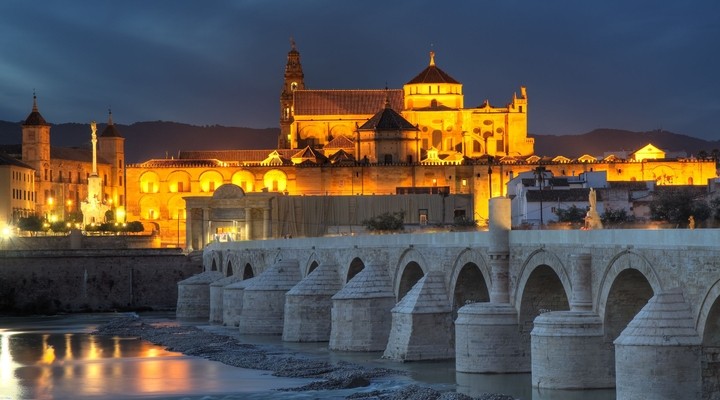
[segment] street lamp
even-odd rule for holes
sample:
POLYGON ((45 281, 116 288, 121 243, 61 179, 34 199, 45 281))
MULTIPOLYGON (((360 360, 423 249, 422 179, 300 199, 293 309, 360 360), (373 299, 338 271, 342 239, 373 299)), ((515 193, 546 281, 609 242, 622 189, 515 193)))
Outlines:
POLYGON ((543 192, 544 174, 546 170, 544 166, 538 166, 535 170, 535 175, 538 182, 539 189, 540 211, 540 229, 543 229, 544 222, 543 219, 543 192))

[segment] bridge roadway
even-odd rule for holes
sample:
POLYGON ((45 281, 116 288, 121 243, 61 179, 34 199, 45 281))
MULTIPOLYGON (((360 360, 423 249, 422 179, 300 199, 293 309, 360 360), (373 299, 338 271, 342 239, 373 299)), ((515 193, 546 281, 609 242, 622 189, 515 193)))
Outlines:
POLYGON ((204 274, 179 283, 178 317, 209 316, 213 308, 236 308, 240 318, 230 321, 215 317, 215 322, 237 325, 247 333, 282 334, 285 341, 329 341, 330 349, 363 351, 384 350, 387 358, 406 361, 455 357, 457 371, 476 373, 532 372, 534 386, 553 389, 580 389, 616 387, 618 399, 653 398, 720 398, 720 387, 720 230, 511 230, 509 200, 497 198, 491 200, 489 231, 413 234, 396 234, 213 243, 204 250, 204 274), (212 300, 207 287, 220 289, 220 301, 212 300), (228 300, 227 293, 241 293, 239 300, 228 300))

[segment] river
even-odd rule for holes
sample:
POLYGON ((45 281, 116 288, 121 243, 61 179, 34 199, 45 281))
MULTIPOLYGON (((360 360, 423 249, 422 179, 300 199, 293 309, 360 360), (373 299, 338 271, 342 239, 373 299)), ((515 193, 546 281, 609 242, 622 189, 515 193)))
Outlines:
MULTIPOLYGON (((375 380, 370 387, 343 390, 303 392, 281 391, 276 389, 297 387, 310 383, 311 379, 274 377, 269 372, 232 367, 221 363, 170 351, 137 338, 108 337, 90 334, 100 325, 118 316, 118 314, 72 314, 57 316, 18 317, 0 317, 0 399, 167 399, 200 400, 271 399, 329 399, 342 398, 353 393, 377 390, 396 389, 411 383, 432 387, 438 390, 455 390, 473 397, 487 392, 509 394, 524 400, 611 400, 615 398, 614 390, 578 391, 539 391, 530 389, 530 374, 486 375, 455 373, 454 361, 399 363, 381 359, 381 353, 330 352, 326 343, 283 343, 279 337, 240 337, 242 341, 263 346, 274 346, 283 351, 337 362, 346 361, 368 366, 390 368, 404 371, 407 375, 392 376, 375 380)), ((172 314, 162 313, 141 314, 144 320, 176 322, 172 314)), ((232 329, 218 326, 204 326, 209 330, 219 333, 232 329)))

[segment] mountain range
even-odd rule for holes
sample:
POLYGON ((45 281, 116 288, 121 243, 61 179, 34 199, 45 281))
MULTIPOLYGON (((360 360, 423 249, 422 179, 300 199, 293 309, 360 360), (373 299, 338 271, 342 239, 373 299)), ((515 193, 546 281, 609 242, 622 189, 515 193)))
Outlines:
MULTIPOLYGON (((154 158, 175 158, 180 150, 255 149, 276 149, 279 128, 267 128, 263 129, 240 127, 227 127, 218 125, 198 126, 173 122, 155 121, 134 123, 129 125, 115 124, 116 129, 125 139, 126 158, 128 163, 138 163, 154 158)), ((590 132, 574 135, 529 135, 535 139, 535 154, 542 156, 554 156, 561 155, 571 158, 576 158, 584 154, 602 157, 605 152, 618 151, 634 151, 649 143, 667 151, 678 152, 686 152, 688 156, 695 155, 702 151, 709 153, 720 148, 720 141, 709 141, 693 137, 660 130, 645 132, 635 132, 617 129, 597 129, 590 132)), ((51 142, 53 146, 72 147, 90 146, 90 124, 63 123, 51 125, 51 142)), ((22 139, 21 124, 17 122, 0 121, 0 145, 20 144, 22 139)), ((103 131, 105 124, 98 124, 98 134, 103 131)))

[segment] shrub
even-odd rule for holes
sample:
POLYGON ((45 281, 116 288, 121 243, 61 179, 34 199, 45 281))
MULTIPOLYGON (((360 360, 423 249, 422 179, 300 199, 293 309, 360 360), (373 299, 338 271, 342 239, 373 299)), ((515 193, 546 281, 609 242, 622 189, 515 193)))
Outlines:
POLYGON ((404 229, 404 211, 398 212, 386 212, 369 219, 363 220, 362 223, 369 231, 400 231, 404 229))

